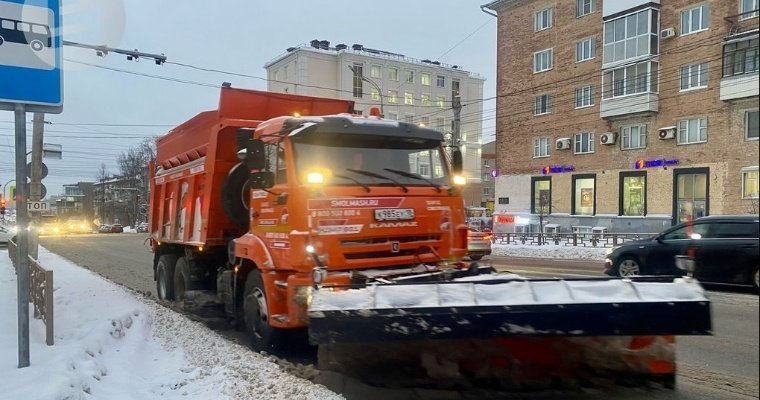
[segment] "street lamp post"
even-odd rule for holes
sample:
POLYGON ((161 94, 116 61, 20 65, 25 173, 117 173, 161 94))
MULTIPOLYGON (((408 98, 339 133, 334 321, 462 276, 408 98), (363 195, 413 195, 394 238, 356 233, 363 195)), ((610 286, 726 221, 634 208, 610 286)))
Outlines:
MULTIPOLYGON (((361 80, 368 83, 374 87, 378 92, 380 100, 380 107, 381 117, 384 117, 384 108, 383 95, 382 90, 377 83, 370 79, 362 75, 360 75, 361 80)), ((354 74, 358 74, 354 66, 349 66, 349 68, 354 74)))

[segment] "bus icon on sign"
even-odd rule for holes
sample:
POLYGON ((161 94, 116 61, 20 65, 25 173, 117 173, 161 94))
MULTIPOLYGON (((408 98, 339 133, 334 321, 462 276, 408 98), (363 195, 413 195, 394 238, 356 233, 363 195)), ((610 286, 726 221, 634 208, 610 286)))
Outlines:
POLYGON ((35 51, 42 51, 45 47, 49 48, 52 47, 52 39, 49 26, 41 24, 31 23, 16 20, 0 18, 0 47, 6 42, 11 43, 16 43, 28 45, 35 51))
POLYGON ((51 10, 45 8, 0 0, 0 65, 47 70, 55 69, 55 60, 54 37, 55 31, 54 16, 51 10))

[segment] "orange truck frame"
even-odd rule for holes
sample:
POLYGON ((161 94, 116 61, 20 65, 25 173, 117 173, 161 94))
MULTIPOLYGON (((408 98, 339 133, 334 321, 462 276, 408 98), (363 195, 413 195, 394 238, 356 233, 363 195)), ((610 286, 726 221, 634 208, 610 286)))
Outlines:
MULTIPOLYGON (((349 284, 361 278, 363 271, 445 264, 461 268, 467 245, 463 199, 454 179, 441 132, 374 116, 353 115, 353 102, 348 101, 227 88, 222 89, 218 110, 202 112, 157 140, 157 159, 150 167, 150 202, 149 229, 154 257, 153 269, 159 299, 182 300, 191 291, 212 291, 224 304, 227 312, 243 320, 257 350, 274 347, 295 329, 308 326, 308 292, 317 279, 321 285, 349 284)), ((453 164, 461 169, 461 153, 453 148, 453 164)))

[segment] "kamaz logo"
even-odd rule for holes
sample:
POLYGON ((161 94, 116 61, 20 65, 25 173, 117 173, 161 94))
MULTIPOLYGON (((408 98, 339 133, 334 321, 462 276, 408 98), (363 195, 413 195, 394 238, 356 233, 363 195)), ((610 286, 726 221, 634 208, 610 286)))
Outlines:
POLYGON ((395 241, 391 242, 391 252, 394 253, 398 253, 400 250, 400 244, 398 241, 395 241))

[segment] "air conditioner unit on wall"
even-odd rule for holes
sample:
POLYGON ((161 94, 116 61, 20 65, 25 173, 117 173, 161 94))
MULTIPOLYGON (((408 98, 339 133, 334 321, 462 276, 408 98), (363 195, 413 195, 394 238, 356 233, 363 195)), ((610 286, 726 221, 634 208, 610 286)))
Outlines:
POLYGON ((675 36, 675 32, 674 28, 666 28, 661 31, 661 33, 660 37, 663 39, 666 39, 675 36))
POLYGON ((600 135, 600 143, 604 145, 612 145, 616 143, 617 139, 617 133, 611 132, 607 132, 600 135))
POLYGON ((561 138, 556 140, 556 149, 559 150, 567 150, 571 148, 571 139, 569 138, 561 138))
POLYGON ((676 129, 675 125, 670 127, 664 127, 659 129, 658 136, 660 140, 674 139, 675 137, 676 129))

